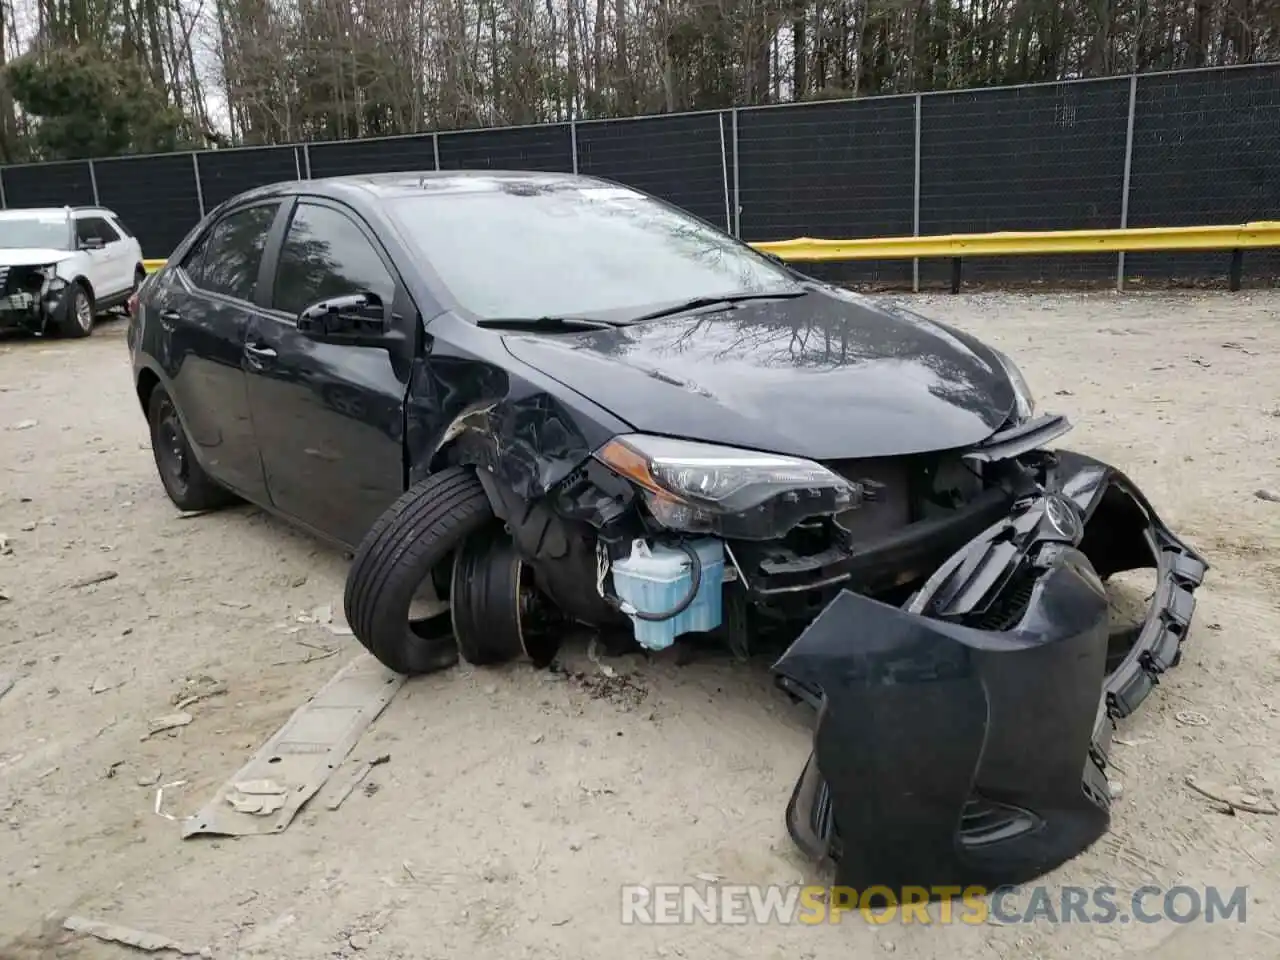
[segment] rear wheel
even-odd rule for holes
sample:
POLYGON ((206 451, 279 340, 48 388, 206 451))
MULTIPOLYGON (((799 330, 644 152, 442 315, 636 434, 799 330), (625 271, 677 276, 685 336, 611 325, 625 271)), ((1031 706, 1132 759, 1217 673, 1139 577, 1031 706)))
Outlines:
POLYGON ((188 439, 172 400, 163 387, 157 385, 152 391, 148 403, 148 416, 153 454, 161 481, 169 498, 180 510, 191 511, 216 509, 236 502, 236 496, 209 477, 193 456, 188 439))
POLYGON ((486 492, 471 468, 452 467, 437 472, 408 490, 376 521, 357 550, 347 577, 344 602, 347 621, 357 639, 385 666, 403 674, 421 674, 446 669, 458 661, 458 649, 448 611, 420 621, 410 618, 414 600, 429 577, 448 583, 445 577, 433 577, 439 566, 447 569, 461 543, 494 518, 486 492))
POLYGON ((56 322, 56 330, 60 336, 70 338, 81 338, 89 336, 93 331, 95 306, 91 295, 83 283, 76 281, 69 289, 66 302, 63 307, 62 315, 56 322))

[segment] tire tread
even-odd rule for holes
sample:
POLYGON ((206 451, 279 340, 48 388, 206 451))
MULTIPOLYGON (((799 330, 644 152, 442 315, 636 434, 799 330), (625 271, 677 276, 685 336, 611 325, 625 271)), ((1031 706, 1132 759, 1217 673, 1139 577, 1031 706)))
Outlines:
POLYGON ((416 636, 408 627, 408 614, 413 596, 425 578, 465 537, 492 519, 493 513, 487 494, 471 468, 449 467, 434 474, 407 490, 375 521, 355 553, 348 575, 344 595, 345 614, 354 635, 378 660, 391 669, 408 674, 425 672, 428 668, 423 658, 430 643, 416 636))

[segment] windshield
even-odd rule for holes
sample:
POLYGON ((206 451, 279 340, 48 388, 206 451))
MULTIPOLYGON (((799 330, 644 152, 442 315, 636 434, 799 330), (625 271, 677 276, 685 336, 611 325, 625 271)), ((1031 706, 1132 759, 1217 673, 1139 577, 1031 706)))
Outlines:
POLYGON ((61 213, 40 215, 0 217, 0 249, 38 248, 64 250, 69 249, 70 231, 66 216, 61 213))
POLYGON ((479 178, 452 182, 442 189, 388 202, 391 213, 463 310, 482 318, 595 317, 625 319, 662 305, 696 299, 769 292, 793 292, 800 288, 788 270, 751 251, 698 219, 627 188, 606 185, 479 178))

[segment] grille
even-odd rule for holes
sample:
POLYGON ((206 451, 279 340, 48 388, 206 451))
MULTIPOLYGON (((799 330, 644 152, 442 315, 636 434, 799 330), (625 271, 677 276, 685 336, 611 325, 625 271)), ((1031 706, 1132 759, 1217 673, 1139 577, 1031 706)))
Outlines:
POLYGON ((980 630, 1000 632, 1009 630, 1018 625, 1029 607, 1036 582, 1035 577, 1028 572, 1019 570, 1007 584, 1003 587, 987 609, 965 624, 980 630))

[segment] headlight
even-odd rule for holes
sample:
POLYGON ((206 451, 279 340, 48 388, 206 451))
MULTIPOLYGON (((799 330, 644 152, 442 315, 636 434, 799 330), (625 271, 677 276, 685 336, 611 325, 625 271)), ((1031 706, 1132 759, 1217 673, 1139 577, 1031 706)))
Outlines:
POLYGON ((61 278, 57 275, 57 264, 52 264, 36 268, 35 272, 39 273, 45 279, 51 290, 58 288, 65 285, 66 281, 61 278))
POLYGON ((1006 355, 999 351, 994 351, 1011 383, 1015 396, 1015 407, 1014 412, 1019 422, 1027 420, 1034 414, 1035 406, 1035 401, 1029 386, 1025 378, 1014 362, 1006 355))
POLYGON ((731 539, 763 540, 776 538, 807 517, 836 513, 861 503, 866 493, 864 485, 846 479, 809 460, 649 435, 632 434, 615 437, 594 454, 599 461, 640 488, 654 519, 669 529, 695 533, 710 533, 731 539))

